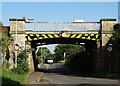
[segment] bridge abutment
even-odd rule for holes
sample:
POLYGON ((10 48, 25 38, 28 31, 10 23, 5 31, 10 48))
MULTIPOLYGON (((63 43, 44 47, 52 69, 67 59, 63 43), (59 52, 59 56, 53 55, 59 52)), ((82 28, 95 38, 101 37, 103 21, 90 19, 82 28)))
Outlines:
POLYGON ((114 28, 113 28, 116 22, 116 19, 101 19, 100 21, 101 27, 100 32, 101 30, 100 34, 101 32, 101 47, 100 45, 101 50, 102 51, 100 51, 102 55, 101 60, 101 64, 103 69, 108 69, 109 59, 107 47, 108 47, 107 44, 108 44, 114 30, 114 28))
MULTIPOLYGON (((30 49, 31 47, 31 42, 27 42, 26 44, 26 40, 25 35, 26 30, 25 26, 26 22, 24 18, 22 19, 9 19, 10 23, 10 33, 13 38, 14 42, 15 43, 11 46, 13 49, 15 54, 14 45, 17 44, 19 45, 19 51, 17 51, 18 54, 17 55, 22 51, 26 49, 30 49)), ((33 58, 32 51, 30 51, 29 55, 28 53, 28 58, 29 72, 33 72, 34 70, 33 58)), ((16 58, 14 57, 13 57, 11 58, 16 58)))

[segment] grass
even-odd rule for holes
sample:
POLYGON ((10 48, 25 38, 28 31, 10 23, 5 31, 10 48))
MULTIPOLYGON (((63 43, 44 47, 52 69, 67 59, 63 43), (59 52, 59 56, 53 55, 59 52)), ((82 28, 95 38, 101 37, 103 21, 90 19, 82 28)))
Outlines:
POLYGON ((2 75, 0 75, 2 78, 2 82, 3 86, 7 84, 11 84, 15 86, 18 85, 16 86, 21 86, 22 83, 23 85, 26 81, 25 82, 25 78, 27 74, 18 74, 13 72, 13 71, 6 69, 2 68, 2 75))

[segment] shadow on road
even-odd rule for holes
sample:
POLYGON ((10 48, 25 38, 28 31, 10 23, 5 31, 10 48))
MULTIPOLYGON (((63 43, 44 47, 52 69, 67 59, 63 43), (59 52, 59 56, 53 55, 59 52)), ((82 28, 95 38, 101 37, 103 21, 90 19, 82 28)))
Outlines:
POLYGON ((88 73, 81 73, 77 71, 70 69, 67 67, 62 63, 53 63, 55 64, 50 64, 48 68, 49 69, 41 68, 36 71, 47 73, 54 73, 62 75, 73 76, 79 76, 88 77, 89 76, 90 78, 90 74, 88 73))

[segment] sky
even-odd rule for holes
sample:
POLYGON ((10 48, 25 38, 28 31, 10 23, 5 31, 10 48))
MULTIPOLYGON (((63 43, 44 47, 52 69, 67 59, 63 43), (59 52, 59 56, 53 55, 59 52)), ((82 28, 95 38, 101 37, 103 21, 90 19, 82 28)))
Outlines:
POLYGON ((92 21, 98 21, 102 18, 117 18, 118 14, 118 3, 116 2, 44 2, 46 3, 42 2, 3 2, 2 5, 2 20, 4 24, 5 25, 9 25, 9 18, 19 18, 23 17, 30 18, 28 17, 34 18, 34 21, 73 21, 77 20, 92 21))
MULTIPOLYGON (((8 2, 6 1, 6 2, 2 2, 2 21, 4 25, 9 25, 9 18, 20 18, 24 17, 29 18, 34 18, 34 21, 67 21, 73 21, 77 20, 86 21, 90 21, 99 22, 100 19, 105 18, 113 18, 117 19, 118 17, 118 2, 8 2)), ((51 47, 50 49, 53 51, 54 49, 51 47)))

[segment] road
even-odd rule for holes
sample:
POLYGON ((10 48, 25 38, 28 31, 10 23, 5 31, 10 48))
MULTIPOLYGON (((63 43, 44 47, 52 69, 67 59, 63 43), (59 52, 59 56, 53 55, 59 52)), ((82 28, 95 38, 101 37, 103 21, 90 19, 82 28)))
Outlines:
POLYGON ((66 67, 61 63, 53 63, 55 64, 50 64, 48 68, 46 69, 42 69, 41 71, 45 73, 44 76, 49 82, 49 84, 59 85, 61 84, 68 85, 72 86, 70 85, 77 86, 119 86, 118 83, 119 83, 118 80, 107 79, 93 78, 87 77, 83 77, 76 75, 77 74, 66 67))

